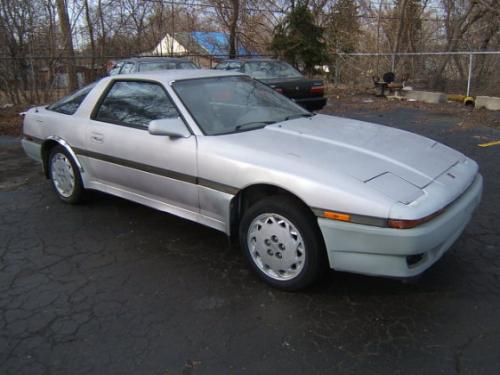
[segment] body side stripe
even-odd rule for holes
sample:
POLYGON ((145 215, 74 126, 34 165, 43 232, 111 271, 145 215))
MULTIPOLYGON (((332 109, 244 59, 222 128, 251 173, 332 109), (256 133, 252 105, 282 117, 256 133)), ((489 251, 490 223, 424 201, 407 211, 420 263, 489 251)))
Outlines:
POLYGON ((193 184, 197 184, 211 189, 234 195, 238 192, 237 188, 202 178, 174 171, 148 165, 99 153, 94 152, 77 148, 73 148, 76 154, 79 155, 130 168, 136 169, 142 171, 193 184))

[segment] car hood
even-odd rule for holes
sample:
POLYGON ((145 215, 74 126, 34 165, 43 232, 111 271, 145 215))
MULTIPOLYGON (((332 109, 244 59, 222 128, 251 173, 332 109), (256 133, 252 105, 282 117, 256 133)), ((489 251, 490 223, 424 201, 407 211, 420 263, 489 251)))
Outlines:
POLYGON ((325 171, 332 170, 348 175, 362 182, 369 183, 377 177, 390 174, 393 178, 384 178, 389 183, 396 176, 420 190, 457 163, 464 162, 466 158, 463 154, 433 140, 405 131, 380 125, 344 118, 317 114, 310 118, 302 118, 270 125, 260 130, 234 134, 231 140, 258 152, 267 153, 287 158, 304 169, 309 165, 325 171))

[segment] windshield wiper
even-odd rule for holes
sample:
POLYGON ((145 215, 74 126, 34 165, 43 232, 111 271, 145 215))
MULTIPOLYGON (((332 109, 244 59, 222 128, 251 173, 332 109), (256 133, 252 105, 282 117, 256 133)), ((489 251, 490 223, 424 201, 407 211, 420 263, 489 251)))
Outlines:
POLYGON ((294 114, 287 116, 283 119, 283 121, 287 121, 293 119, 301 117, 311 117, 315 115, 316 114, 310 113, 298 113, 294 114))
POLYGON ((255 127, 255 128, 262 127, 275 123, 277 121, 251 121, 253 122, 249 122, 237 125, 234 129, 235 130, 241 130, 248 127, 252 128, 255 127))

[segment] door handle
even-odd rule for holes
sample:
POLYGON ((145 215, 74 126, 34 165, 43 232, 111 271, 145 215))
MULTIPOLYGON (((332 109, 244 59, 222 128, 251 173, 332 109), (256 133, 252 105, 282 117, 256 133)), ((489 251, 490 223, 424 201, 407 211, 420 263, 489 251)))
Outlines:
POLYGON ((91 133, 91 135, 90 137, 92 141, 99 143, 103 143, 104 138, 102 133, 91 133))

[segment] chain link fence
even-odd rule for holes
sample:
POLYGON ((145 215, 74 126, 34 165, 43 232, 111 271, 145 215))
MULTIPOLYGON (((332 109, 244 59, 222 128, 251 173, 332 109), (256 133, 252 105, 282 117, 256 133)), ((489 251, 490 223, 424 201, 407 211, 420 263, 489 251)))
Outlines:
MULTIPOLYGON (((73 59, 64 57, 34 56, 21 58, 0 57, 0 107, 7 105, 46 103, 51 102, 70 92, 69 83, 68 66, 72 65, 76 72, 79 88, 107 75, 109 70, 117 61, 127 59, 131 56, 106 56, 102 57, 80 56, 73 59)), ((228 58, 228 55, 208 55, 195 54, 191 55, 176 55, 171 57, 178 57, 187 58, 196 63, 199 67, 211 69, 221 60, 228 58)), ((159 57, 157 56, 133 56, 134 57, 159 57)))
POLYGON ((19 104, 47 103, 56 99, 68 93, 69 87, 68 65, 71 64, 75 67, 79 86, 82 86, 106 74, 106 62, 104 58, 99 61, 92 61, 92 59, 84 58, 69 59, 61 57, 56 58, 40 56, 35 57, 17 58, 0 57, 0 104, 6 105, 6 103, 19 104))
MULTIPOLYGON (((329 66, 319 70, 319 75, 333 84, 366 89, 373 86, 373 80, 387 72, 395 72, 396 81, 406 79, 406 84, 416 89, 442 91, 447 93, 460 94, 500 96, 500 52, 454 52, 450 53, 381 54, 365 53, 337 54, 329 66)), ((22 58, 0 57, 0 106, 25 104, 48 103, 53 101, 69 92, 68 64, 72 64, 75 69, 80 87, 105 76, 114 62, 125 58, 121 56, 92 57, 87 56, 70 59, 62 57, 35 56, 22 58)), ((213 68, 219 61, 228 57, 227 55, 183 55, 202 67, 213 68)))
POLYGON ((340 54, 335 56, 334 63, 329 67, 331 80, 337 85, 343 85, 363 88, 372 85, 374 80, 380 79, 386 71, 395 73, 396 81, 406 80, 405 84, 415 89, 434 91, 440 91, 450 94, 457 94, 471 96, 483 95, 500 96, 500 51, 491 52, 407 53, 390 54, 362 53, 340 54))

